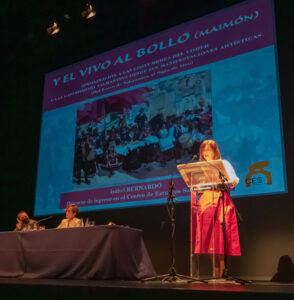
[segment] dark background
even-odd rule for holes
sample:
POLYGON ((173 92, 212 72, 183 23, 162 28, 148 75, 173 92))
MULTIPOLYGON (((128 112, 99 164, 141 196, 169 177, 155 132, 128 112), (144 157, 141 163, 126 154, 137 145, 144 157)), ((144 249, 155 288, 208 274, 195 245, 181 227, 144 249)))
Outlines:
MULTIPOLYGON (((1 137, 0 186, 0 231, 13 230, 17 212, 24 209, 32 216, 33 212, 38 156, 44 74, 46 73, 128 43, 160 31, 243 1, 233 0, 207 0, 203 1, 187 0, 139 0, 135 1, 111 0, 91 1, 97 12, 95 19, 85 20, 81 18, 80 13, 87 2, 82 0, 67 0, 27 1, 3 0, 1 4, 1 46, 2 50, 1 77, 1 116, 0 133, 1 137), (53 37, 47 36, 46 29, 55 19, 61 27, 61 32, 53 37), (71 19, 65 19, 64 14, 68 14, 71 19)), ((244 219, 239 225, 242 257, 229 257, 229 271, 234 275, 251 277, 270 278, 276 271, 279 258, 285 254, 294 259, 294 200, 293 119, 293 36, 293 0, 275 0, 281 101, 282 106, 288 189, 288 194, 240 198, 234 198, 235 203, 244 219)), ((166 207, 160 206, 86 213, 80 217, 88 217, 98 224, 105 224, 109 221, 142 229, 144 233, 144 239, 154 265, 158 273, 166 273, 170 264, 170 253, 166 207)), ((179 273, 189 274, 189 204, 176 204, 176 268, 179 273)), ((45 224, 48 228, 57 226, 63 216, 59 214, 45 224)))

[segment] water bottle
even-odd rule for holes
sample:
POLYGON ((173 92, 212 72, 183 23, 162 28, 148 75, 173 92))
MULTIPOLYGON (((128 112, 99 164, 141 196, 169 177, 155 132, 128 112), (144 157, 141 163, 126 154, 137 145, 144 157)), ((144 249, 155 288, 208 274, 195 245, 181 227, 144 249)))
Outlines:
POLYGON ((82 217, 80 220, 80 227, 84 227, 84 222, 82 217))
POLYGON ((34 231, 38 230, 37 225, 37 223, 33 223, 32 228, 33 232, 34 231))

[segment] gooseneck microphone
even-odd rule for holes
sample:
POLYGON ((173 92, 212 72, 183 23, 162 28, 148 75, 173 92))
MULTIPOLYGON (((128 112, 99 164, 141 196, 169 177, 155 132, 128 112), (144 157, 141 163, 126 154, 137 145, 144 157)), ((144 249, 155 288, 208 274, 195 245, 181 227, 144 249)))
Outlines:
POLYGON ((229 181, 228 180, 218 167, 206 160, 204 156, 202 154, 201 156, 202 160, 206 162, 213 167, 218 170, 219 174, 219 177, 222 182, 223 185, 225 181, 229 181))
POLYGON ((198 157, 197 153, 196 155, 195 153, 192 157, 191 161, 192 159, 192 161, 197 159, 198 157))
POLYGON ((40 223, 44 221, 52 218, 54 216, 49 216, 49 217, 39 220, 35 221, 38 223, 40 223))

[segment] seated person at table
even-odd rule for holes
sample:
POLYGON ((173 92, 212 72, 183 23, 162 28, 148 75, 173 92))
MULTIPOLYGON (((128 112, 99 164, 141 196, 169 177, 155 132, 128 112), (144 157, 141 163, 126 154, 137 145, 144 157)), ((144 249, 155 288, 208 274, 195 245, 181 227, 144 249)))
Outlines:
POLYGON ((35 227, 36 229, 40 229, 39 228, 38 222, 29 218, 28 214, 24 211, 20 211, 17 215, 17 223, 15 228, 14 231, 24 231, 32 229, 35 227))
POLYGON ((63 219, 60 224, 57 228, 67 228, 80 227, 80 219, 79 219, 76 217, 79 211, 78 206, 74 205, 75 204, 71 204, 67 206, 65 210, 66 214, 66 219, 63 219))

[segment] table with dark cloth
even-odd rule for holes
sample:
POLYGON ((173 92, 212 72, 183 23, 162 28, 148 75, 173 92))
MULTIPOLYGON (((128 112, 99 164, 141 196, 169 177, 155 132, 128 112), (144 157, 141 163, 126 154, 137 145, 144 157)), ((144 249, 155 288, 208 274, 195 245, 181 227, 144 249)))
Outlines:
POLYGON ((0 232, 0 277, 43 278, 99 279, 100 280, 108 279, 131 280, 136 280, 156 275, 144 243, 141 230, 131 228, 122 226, 114 226, 102 225, 98 226, 80 228, 60 229, 48 229, 44 231, 14 232, 0 232))

